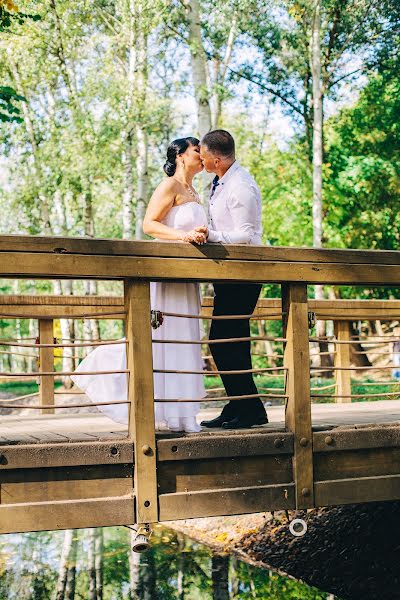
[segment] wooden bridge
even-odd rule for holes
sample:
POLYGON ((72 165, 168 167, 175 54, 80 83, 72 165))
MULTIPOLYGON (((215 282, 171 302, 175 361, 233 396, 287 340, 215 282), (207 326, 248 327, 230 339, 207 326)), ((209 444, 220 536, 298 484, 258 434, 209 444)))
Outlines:
MULTIPOLYGON (((306 284, 377 286, 400 286, 400 252, 386 252, 208 245, 201 247, 171 243, 8 236, 0 238, 0 273, 3 278, 56 279, 111 279, 124 281, 124 298, 29 297, 3 296, 0 300, 0 318, 38 318, 40 325, 40 409, 30 411, 34 416, 11 413, 0 416, 0 533, 130 524, 284 509, 302 509, 337 504, 400 499, 400 392, 393 391, 374 402, 352 402, 350 354, 351 340, 348 323, 360 319, 400 320, 400 301, 309 301, 306 284), (281 298, 260 301, 255 313, 266 319, 282 319, 285 384, 280 396, 286 405, 269 407, 270 424, 261 427, 238 431, 213 430, 192 434, 155 433, 149 284, 149 280, 232 281, 271 282, 281 284, 281 298), (116 424, 100 413, 66 414, 64 405, 86 404, 72 396, 65 400, 62 414, 54 400, 54 348, 68 344, 53 344, 52 319, 67 318, 124 318, 128 352, 130 421, 127 427, 116 424), (309 313, 315 313, 318 319, 335 320, 335 365, 329 369, 336 373, 335 404, 311 404, 319 395, 312 387, 310 353, 309 313)), ((204 301, 204 315, 210 315, 212 300, 204 301)), ((16 406, 14 402, 0 401, 0 406, 16 406)), ((391 367, 380 367, 380 373, 390 373, 391 367)))

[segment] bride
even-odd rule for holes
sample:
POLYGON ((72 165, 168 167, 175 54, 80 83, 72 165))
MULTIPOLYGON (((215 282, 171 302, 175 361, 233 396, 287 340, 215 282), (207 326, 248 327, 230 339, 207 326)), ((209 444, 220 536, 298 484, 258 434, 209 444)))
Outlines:
MULTIPOLYGON (((169 146, 164 170, 168 177, 159 184, 151 197, 143 223, 143 229, 145 233, 159 240, 205 243, 205 234, 195 230, 196 227, 207 226, 207 218, 199 197, 192 184, 193 177, 203 170, 199 152, 199 140, 191 137, 174 140, 169 146)), ((100 346, 86 356, 71 379, 94 402, 127 400, 127 374, 85 375, 87 371, 122 370, 126 370, 126 343, 116 345, 100 346)), ((152 309, 167 313, 200 314, 200 291, 198 283, 156 282, 150 285, 152 309)), ((199 371, 203 369, 200 344, 175 344, 153 343, 153 366, 155 370, 180 370, 199 371)), ((202 375, 163 373, 154 373, 154 399, 191 399, 204 398, 206 394, 202 375)), ((177 431, 195 432, 201 430, 196 420, 200 407, 199 402, 155 402, 156 428, 177 431)), ((164 316, 162 325, 153 332, 153 339, 200 340, 200 324, 198 319, 164 316)), ((121 404, 98 407, 113 420, 124 423, 128 423, 128 406, 121 404)))

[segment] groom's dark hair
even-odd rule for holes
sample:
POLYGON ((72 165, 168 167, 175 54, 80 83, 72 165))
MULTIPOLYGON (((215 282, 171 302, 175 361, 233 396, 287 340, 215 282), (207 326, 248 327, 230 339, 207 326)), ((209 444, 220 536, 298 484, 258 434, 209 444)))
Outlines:
POLYGON ((235 158, 235 144, 234 140, 232 136, 228 131, 220 129, 221 130, 214 130, 207 133, 201 140, 201 144, 205 145, 212 154, 220 156, 224 158, 235 158))

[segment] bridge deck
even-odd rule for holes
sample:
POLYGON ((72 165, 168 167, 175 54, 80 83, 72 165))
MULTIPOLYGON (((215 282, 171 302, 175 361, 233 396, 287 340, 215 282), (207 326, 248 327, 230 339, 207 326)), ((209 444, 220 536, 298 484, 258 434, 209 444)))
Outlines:
MULTIPOLYGON (((71 414, 65 413, 45 415, 2 415, 0 422, 0 445, 44 443, 53 443, 81 441, 99 441, 107 439, 123 439, 128 435, 126 426, 113 421, 101 413, 71 414)), ((321 431, 337 427, 358 425, 400 423, 400 400, 385 400, 387 401, 361 402, 346 404, 312 404, 312 411, 313 429, 321 431)), ((263 431, 270 433, 284 430, 284 407, 280 406, 268 407, 269 423, 264 426, 240 431, 241 435, 263 431)), ((215 433, 220 434, 224 431, 220 429, 212 430, 203 429, 200 434, 176 434, 160 432, 157 437, 172 437, 208 435, 215 433)), ((218 413, 219 409, 202 409, 199 419, 211 418, 218 413)))

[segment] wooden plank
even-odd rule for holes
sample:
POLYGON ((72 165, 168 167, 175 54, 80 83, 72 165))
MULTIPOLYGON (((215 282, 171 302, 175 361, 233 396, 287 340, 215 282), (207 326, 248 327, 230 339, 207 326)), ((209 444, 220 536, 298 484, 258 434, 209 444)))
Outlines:
POLYGON ((390 426, 380 427, 376 425, 372 427, 365 427, 361 429, 337 429, 327 432, 315 432, 313 435, 313 444, 314 452, 323 453, 334 453, 340 451, 355 449, 377 448, 386 447, 400 447, 400 426, 390 426))
POLYGON ((268 433, 258 433, 250 436, 246 434, 230 436, 229 434, 215 434, 209 437, 199 436, 161 440, 157 440, 158 461, 196 460, 206 458, 249 456, 253 456, 289 454, 293 453, 293 434, 289 433, 280 434, 268 433))
POLYGON ((159 494, 223 488, 246 487, 252 487, 282 483, 293 483, 291 455, 262 456, 210 459, 200 459, 196 461, 175 461, 158 463, 157 473, 159 494))
MULTIPOLYGON (((336 394, 342 396, 348 396, 334 399, 338 403, 351 403, 351 371, 347 370, 339 370, 335 372, 336 376, 336 394)), ((336 345, 335 367, 342 368, 347 368, 351 366, 350 349, 350 344, 341 343, 336 345)), ((350 342, 350 325, 349 321, 334 321, 334 330, 337 340, 341 342, 350 342)))
POLYGON ((349 450, 336 453, 320 453, 314 454, 314 478, 319 481, 324 480, 330 480, 365 477, 383 475, 400 475, 400 448, 371 448, 362 450, 358 449, 354 450, 349 450))
POLYGON ((295 508, 294 484, 284 484, 276 485, 244 488, 244 487, 220 490, 191 492, 187 493, 165 494, 159 496, 160 514, 160 521, 164 521, 213 516, 242 514, 295 508))
POLYGON ((345 504, 359 503, 381 501, 391 501, 400 499, 400 475, 387 475, 382 476, 337 480, 319 482, 315 482, 315 501, 317 507, 345 504))
POLYGON ((126 330, 128 343, 127 364, 130 372, 128 398, 130 402, 129 434, 135 445, 134 485, 136 496, 137 523, 149 523, 158 521, 155 430, 154 407, 153 372, 150 315, 151 311, 150 302, 150 286, 148 282, 128 281, 125 285, 125 303, 127 315, 126 330))
POLYGON ((350 264, 375 264, 400 265, 399 251, 366 250, 326 249, 266 246, 233 245, 207 244, 203 246, 171 242, 167 244, 153 241, 131 241, 116 239, 93 239, 87 238, 11 235, 2 235, 0 239, 0 252, 19 252, 46 253, 63 255, 70 253, 78 255, 91 255, 138 256, 182 257, 203 259, 248 260, 268 260, 286 262, 294 262, 298 261, 324 263, 328 262, 350 264))
POLYGON ((61 254, 26 253, 22 262, 21 254, 4 252, 0 266, 0 276, 5 277, 52 278, 128 279, 202 281, 241 281, 245 280, 255 282, 298 282, 319 284, 351 284, 398 285, 400 281, 400 265, 372 264, 357 265, 340 263, 270 262, 265 260, 239 261, 175 258, 155 258, 127 256, 88 256, 61 254))
POLYGON ((6 469, 27 469, 37 467, 50 467, 84 465, 133 463, 134 459, 133 450, 133 445, 131 441, 114 441, 110 443, 102 442, 60 443, 56 445, 42 444, 1 446, 0 451, 2 458, 0 466, 0 472, 6 469))
POLYGON ((285 416, 287 429, 294 434, 294 448, 293 465, 294 479, 296 487, 296 505, 297 509, 313 507, 313 462, 311 408, 310 388, 308 312, 307 286, 301 285, 285 284, 282 288, 282 306, 285 313, 284 328, 284 334, 287 340, 284 352, 284 364, 287 369, 287 393, 288 397, 285 416))
POLYGON ((132 490, 132 479, 128 478, 113 478, 109 479, 96 479, 68 480, 37 482, 7 483, 1 483, 0 490, 1 494, 0 501, 1 504, 11 504, 41 502, 50 502, 62 500, 67 500, 122 496, 131 494, 132 490))
POLYGON ((118 497, 107 497, 96 499, 29 503, 0 506, 0 534, 17 533, 36 531, 112 526, 130 524, 134 523, 134 499, 132 495, 118 497))
MULTIPOLYGON (((39 378, 39 399, 41 405, 54 405, 54 378, 51 376, 43 376, 39 378)), ((45 319, 41 318, 39 321, 39 339, 41 344, 54 344, 54 325, 52 319, 45 319)), ((39 348, 39 372, 50 372, 54 371, 54 349, 46 347, 47 348, 39 348)), ((42 414, 47 414, 54 413, 54 409, 42 409, 42 414)))

